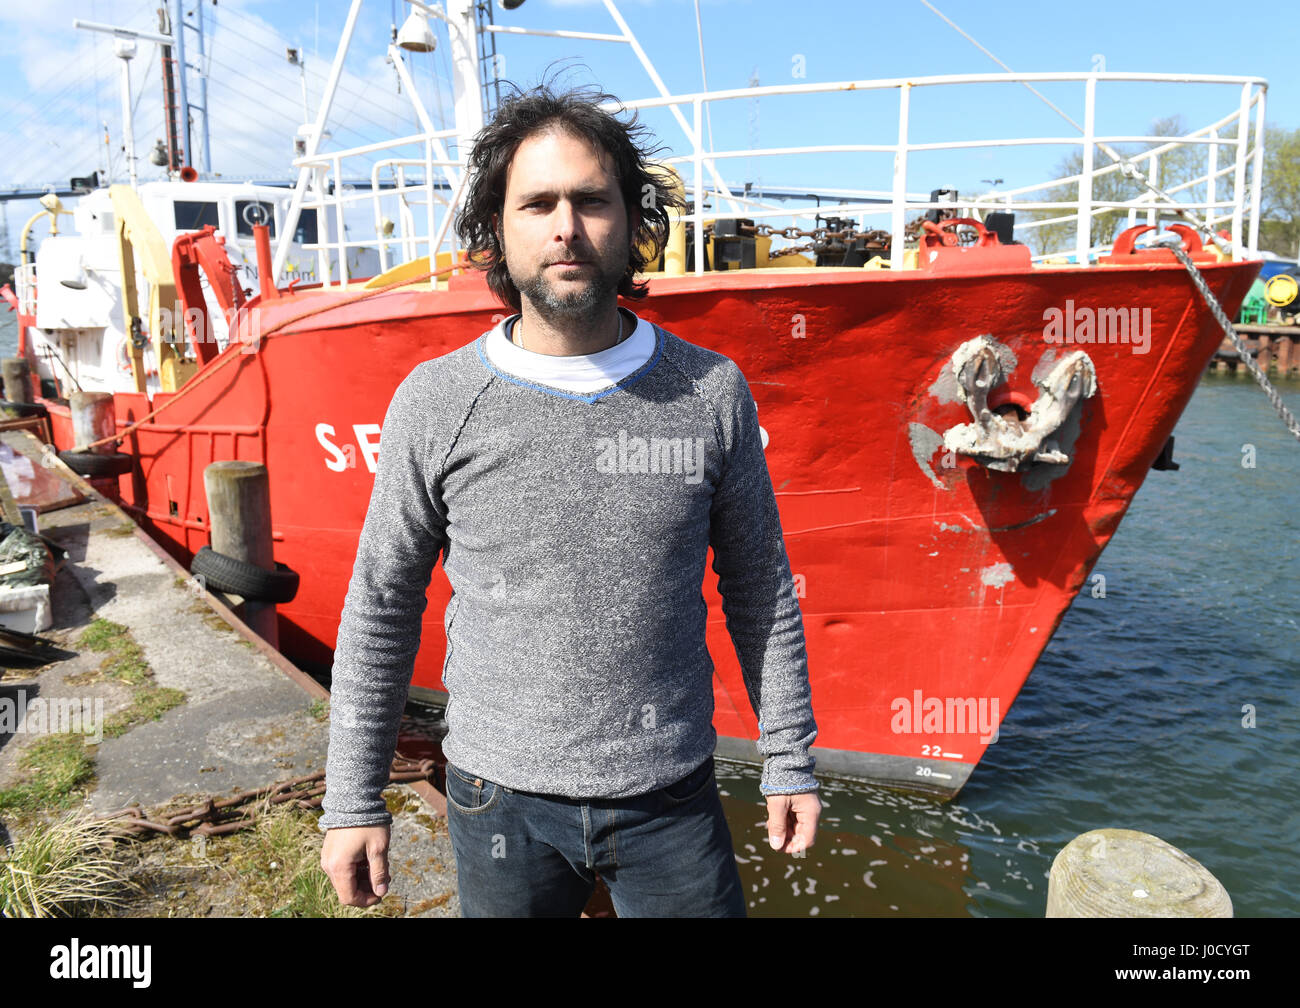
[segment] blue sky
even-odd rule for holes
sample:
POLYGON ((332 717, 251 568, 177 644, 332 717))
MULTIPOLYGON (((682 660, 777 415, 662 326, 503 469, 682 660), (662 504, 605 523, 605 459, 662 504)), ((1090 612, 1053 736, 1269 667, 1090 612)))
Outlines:
MULTIPOLYGON (((935 0, 935 5, 1017 71, 1088 71, 1103 61, 1106 70, 1252 75, 1269 79, 1268 122, 1289 128, 1299 125, 1294 47, 1262 37, 1260 26, 1278 23, 1278 4, 1237 4, 1229 21, 1221 4, 1187 0, 1173 14, 1167 4, 1097 0, 1087 6, 935 0)), ((112 172, 122 178, 119 66, 105 37, 71 28, 74 17, 154 30, 159 0, 47 0, 40 4, 8 4, 0 13, 4 52, 0 74, 10 111, 0 128, 0 187, 34 186, 88 173, 109 158, 112 172)), ((995 64, 917 0, 881 3, 844 0, 699 0, 710 89, 841 80, 999 71, 995 64)), ((215 7, 207 0, 213 168, 229 179, 289 175, 293 131, 303 119, 299 72, 283 58, 286 45, 304 49, 313 112, 348 5, 344 0, 223 0, 215 7)), ((740 100, 713 110, 712 137, 719 148, 850 142, 892 142, 897 98, 892 94, 740 100)), ((358 144, 415 128, 382 55, 396 2, 369 0, 364 9, 331 131, 334 145, 358 144)), ((919 92, 913 101, 916 139, 974 138, 991 134, 1070 136, 1073 130, 1022 88, 1002 87, 961 93, 919 92)), ((506 78, 528 87, 550 66, 569 84, 597 83, 622 99, 652 96, 654 87, 629 48, 606 43, 543 39, 500 39, 506 78)), ((694 0, 622 0, 620 8, 671 91, 682 93, 702 88, 694 0)), ((1106 85, 1101 94, 1099 130, 1142 134, 1157 116, 1180 115, 1197 127, 1235 107, 1231 88, 1106 85)), ((1066 149, 1041 148, 914 156, 909 187, 918 191, 952 184, 965 191, 987 189, 982 179, 1003 178, 1007 187, 1046 178, 1066 149)), ((736 163, 728 181, 760 180, 766 187, 834 184, 888 188, 891 166, 886 154, 736 163)), ((616 31, 600 0, 529 0, 516 12, 497 11, 497 23, 602 32, 616 31)), ((163 132, 157 56, 144 44, 133 64, 138 154, 143 156, 163 132)), ((447 68, 445 30, 437 53, 411 59, 427 103, 449 115, 450 94, 432 84, 447 68)), ((1081 121, 1082 86, 1047 85, 1045 93, 1081 121)), ((684 136, 662 112, 646 117, 662 140, 680 149, 684 136)), ((11 231, 26 218, 25 205, 6 209, 11 231)), ((142 161, 141 179, 157 172, 142 161)))

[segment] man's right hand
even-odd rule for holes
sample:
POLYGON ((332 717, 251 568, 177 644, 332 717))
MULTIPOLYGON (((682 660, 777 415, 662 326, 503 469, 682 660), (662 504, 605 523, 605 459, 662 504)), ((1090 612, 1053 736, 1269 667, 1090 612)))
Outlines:
POLYGON ((391 830, 385 825, 328 829, 322 847, 321 866, 332 882, 341 904, 360 907, 369 907, 379 903, 388 890, 389 877, 387 856, 391 830))

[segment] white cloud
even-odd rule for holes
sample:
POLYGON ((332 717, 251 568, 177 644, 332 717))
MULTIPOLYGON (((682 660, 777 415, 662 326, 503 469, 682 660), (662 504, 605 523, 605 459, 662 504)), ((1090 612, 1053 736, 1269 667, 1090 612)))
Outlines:
MULTIPOLYGON (((110 36, 72 28, 74 17, 157 32, 156 0, 49 0, 0 13, 0 23, 14 56, 0 72, 0 83, 11 97, 4 124, 0 124, 0 186, 37 186, 90 172, 105 162, 104 123, 109 127, 112 173, 123 178, 120 68, 110 36)), ((311 15, 301 19, 301 8, 227 0, 218 7, 205 5, 212 169, 226 177, 290 176, 294 134, 304 121, 301 72, 285 59, 288 46, 311 50, 316 32, 311 15), (258 6, 282 17, 293 17, 292 38, 254 11, 258 6)), ((395 73, 383 56, 389 10, 384 9, 379 25, 359 29, 327 127, 334 149, 416 131, 407 98, 397 94, 395 73)), ((137 163, 141 178, 156 177, 160 171, 147 162, 148 151, 164 132, 159 47, 141 42, 131 66, 137 163)), ((342 15, 333 3, 319 25, 321 53, 305 52, 309 118, 314 118, 324 87, 342 15)), ((199 74, 190 74, 190 105, 200 103, 199 74)), ((201 142, 201 114, 195 112, 194 135, 196 162, 201 142)), ((198 63, 194 35, 188 35, 190 62, 198 63)), ((422 95, 436 120, 440 115, 430 94, 422 95)), ((427 68, 418 81, 428 84, 427 68)))

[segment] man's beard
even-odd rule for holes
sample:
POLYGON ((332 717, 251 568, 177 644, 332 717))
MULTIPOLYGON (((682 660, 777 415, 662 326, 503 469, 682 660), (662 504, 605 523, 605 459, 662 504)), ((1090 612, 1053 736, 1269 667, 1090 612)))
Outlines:
POLYGON ((601 306, 605 305, 616 292, 626 270, 626 262, 616 272, 607 271, 601 262, 590 261, 594 271, 587 271, 585 282, 564 293, 559 292, 556 285, 544 276, 548 266, 522 282, 512 274, 511 278, 520 292, 546 320, 560 318, 580 320, 594 315, 601 306))

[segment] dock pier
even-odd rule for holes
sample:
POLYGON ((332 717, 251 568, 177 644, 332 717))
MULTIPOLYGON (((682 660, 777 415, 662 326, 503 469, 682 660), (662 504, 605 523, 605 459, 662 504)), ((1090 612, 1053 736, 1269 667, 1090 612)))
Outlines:
MULTIPOLYGON (((40 436, 44 425, 36 417, 4 424, 0 434, 1 485, 20 508, 34 511, 36 528, 56 558, 47 611, 0 612, 0 642, 35 651, 28 661, 14 649, 0 653, 0 845, 17 851, 27 837, 72 811, 94 820, 134 807, 147 819, 324 771, 328 739, 328 691, 283 657, 141 529, 116 503, 66 466, 40 436), (24 757, 57 737, 89 770, 58 800, 42 797, 23 803, 40 775, 24 757), (71 732, 52 713, 69 709, 82 715, 71 732)), ((271 889, 276 863, 260 866, 267 878, 255 881, 241 868, 222 863, 231 838, 188 826, 174 835, 116 841, 114 846, 149 891, 119 912, 128 916, 248 916, 264 912, 251 896, 255 884, 271 889)), ((394 818, 390 856, 392 883, 383 913, 394 916, 457 916, 455 867, 440 794, 427 780, 391 786, 385 793, 394 818)))
MULTIPOLYGON (((1271 325, 1237 324, 1233 327, 1243 338, 1244 344, 1264 373, 1286 378, 1300 377, 1300 325, 1271 325)), ((1210 373, 1236 373, 1240 367, 1244 371, 1241 360, 1231 341, 1225 337, 1209 366, 1210 373)))

